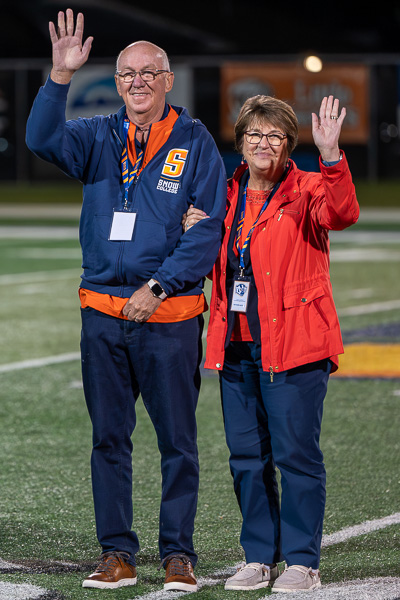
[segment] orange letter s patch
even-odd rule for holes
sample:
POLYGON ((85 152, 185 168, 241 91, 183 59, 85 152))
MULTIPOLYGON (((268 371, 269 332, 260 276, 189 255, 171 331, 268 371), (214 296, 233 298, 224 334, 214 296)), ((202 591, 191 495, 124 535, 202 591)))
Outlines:
POLYGON ((188 154, 188 150, 184 149, 175 148, 170 151, 164 164, 161 174, 162 175, 175 178, 179 177, 182 173, 185 162, 188 154))

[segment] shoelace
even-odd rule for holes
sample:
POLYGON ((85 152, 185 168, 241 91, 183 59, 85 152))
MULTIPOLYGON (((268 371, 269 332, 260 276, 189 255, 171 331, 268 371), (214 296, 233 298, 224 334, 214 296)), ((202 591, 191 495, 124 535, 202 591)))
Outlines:
POLYGON ((262 563, 246 563, 248 564, 243 564, 242 566, 238 568, 238 572, 241 571, 246 570, 244 569, 250 568, 254 569, 256 572, 261 566, 261 570, 265 569, 266 568, 264 564, 262 563))
POLYGON ((303 574, 305 576, 310 574, 311 578, 316 578, 318 574, 319 573, 314 572, 312 568, 310 567, 306 567, 294 565, 290 566, 285 565, 285 569, 284 572, 288 571, 289 569, 298 571, 299 572, 303 574))
POLYGON ((100 572, 111 573, 119 564, 123 567, 122 563, 129 559, 129 554, 125 552, 110 552, 102 555, 100 558, 101 561, 96 570, 96 572, 100 572))
POLYGON ((186 555, 175 555, 171 557, 166 557, 161 563, 159 569, 166 563, 170 576, 180 575, 183 576, 190 576, 190 567, 189 569, 190 561, 186 555))

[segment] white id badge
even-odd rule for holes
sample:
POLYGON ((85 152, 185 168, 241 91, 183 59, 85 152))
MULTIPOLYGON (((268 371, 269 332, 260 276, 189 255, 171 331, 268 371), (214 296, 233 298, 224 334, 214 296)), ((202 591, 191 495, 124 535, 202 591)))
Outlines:
POLYGON ((238 279, 234 280, 234 284, 232 300, 231 305, 231 311, 241 312, 245 313, 247 310, 247 306, 250 288, 250 280, 238 279))
POLYGON ((131 241, 135 224, 137 214, 136 212, 120 211, 115 210, 113 216, 109 237, 108 239, 111 241, 131 241))

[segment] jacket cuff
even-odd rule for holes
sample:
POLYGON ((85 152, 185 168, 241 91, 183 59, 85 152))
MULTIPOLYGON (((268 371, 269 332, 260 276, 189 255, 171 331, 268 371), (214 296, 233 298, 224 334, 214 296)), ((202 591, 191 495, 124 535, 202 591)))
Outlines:
POLYGON ((158 270, 151 278, 155 280, 160 284, 167 296, 169 296, 174 293, 175 290, 169 285, 168 284, 159 273, 158 270))
POLYGON ((348 165, 346 157, 344 151, 340 150, 341 159, 335 163, 328 165, 322 159, 320 155, 319 159, 319 163, 321 174, 325 177, 329 178, 331 176, 337 177, 338 174, 346 172, 348 169, 348 165))
POLYGON ((343 157, 342 153, 340 153, 340 157, 339 160, 330 161, 326 161, 322 159, 321 159, 324 166, 328 166, 328 167, 336 165, 343 157))
POLYGON ((70 83, 66 84, 60 84, 53 81, 49 75, 45 84, 42 89, 44 93, 52 99, 58 101, 65 101, 67 97, 70 86, 70 83))

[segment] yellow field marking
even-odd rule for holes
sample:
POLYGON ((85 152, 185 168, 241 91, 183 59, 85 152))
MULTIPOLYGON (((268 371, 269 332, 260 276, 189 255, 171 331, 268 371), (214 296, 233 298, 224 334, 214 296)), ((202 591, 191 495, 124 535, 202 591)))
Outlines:
POLYGON ((358 344, 350 344, 345 346, 345 353, 339 357, 339 370, 332 375, 335 377, 369 377, 373 378, 380 377, 390 378, 395 377, 400 377, 400 344, 383 344, 362 343, 358 344))

